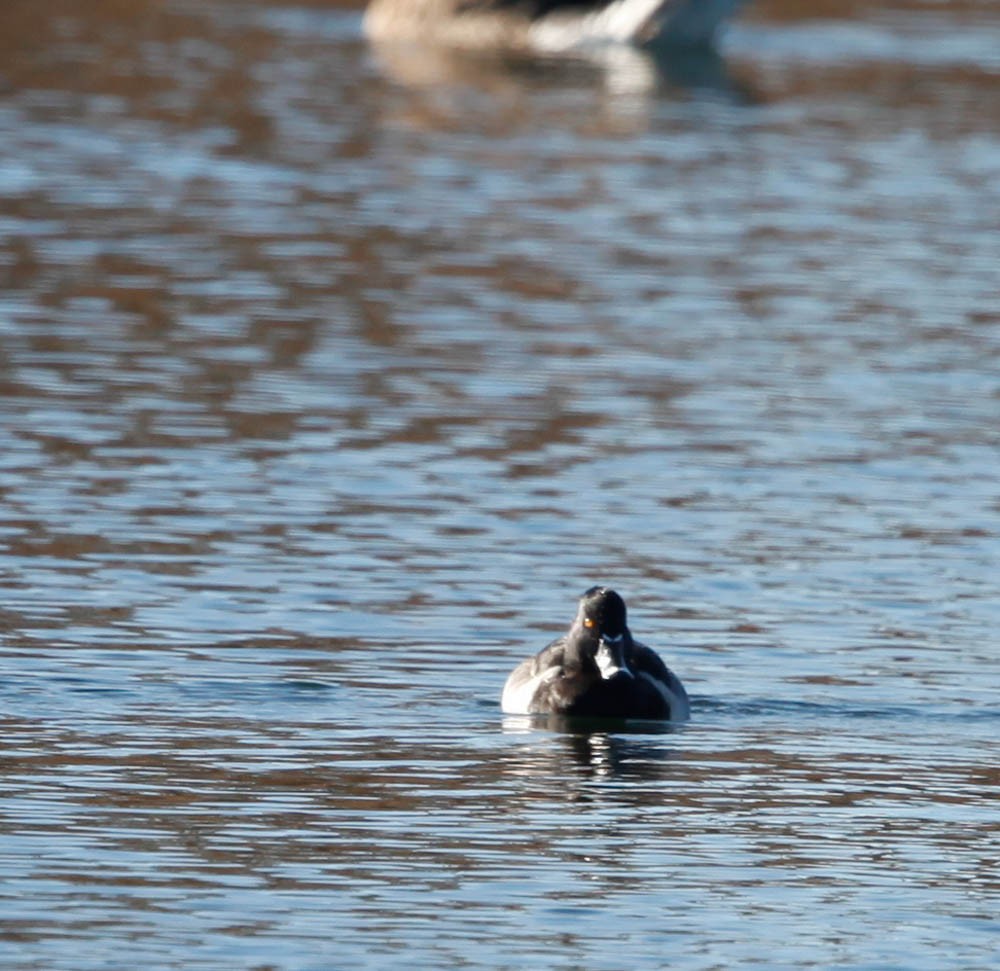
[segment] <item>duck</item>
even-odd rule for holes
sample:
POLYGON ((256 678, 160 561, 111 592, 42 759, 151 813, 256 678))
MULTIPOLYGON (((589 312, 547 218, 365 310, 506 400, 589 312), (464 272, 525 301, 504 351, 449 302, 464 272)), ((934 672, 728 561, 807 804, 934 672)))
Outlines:
POLYGON ((501 698, 502 712, 512 715, 551 715, 592 718, 650 719, 680 722, 690 718, 690 703, 683 684, 653 649, 634 639, 627 624, 627 605, 615 590, 601 585, 587 589, 579 600, 576 616, 566 632, 534 656, 519 663, 506 679, 501 698))
POLYGON ((720 25, 743 0, 371 0, 364 17, 364 30, 376 42, 433 42, 462 47, 511 51, 559 52, 604 43, 654 45, 660 42, 685 46, 710 46, 720 25))

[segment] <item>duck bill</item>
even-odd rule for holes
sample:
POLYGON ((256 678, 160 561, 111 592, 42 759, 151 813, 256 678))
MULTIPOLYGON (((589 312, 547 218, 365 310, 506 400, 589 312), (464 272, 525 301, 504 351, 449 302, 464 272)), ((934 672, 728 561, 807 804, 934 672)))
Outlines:
POLYGON ((623 674, 628 677, 634 677, 625 660, 625 638, 623 634, 616 638, 601 637, 595 657, 596 662, 603 679, 607 680, 619 674, 623 674))

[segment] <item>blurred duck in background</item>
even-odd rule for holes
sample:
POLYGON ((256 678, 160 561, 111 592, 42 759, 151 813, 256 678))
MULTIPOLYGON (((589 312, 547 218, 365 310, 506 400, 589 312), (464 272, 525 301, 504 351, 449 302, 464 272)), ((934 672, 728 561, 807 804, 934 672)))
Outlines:
POLYGON ((710 47, 721 23, 739 6, 741 0, 372 0, 365 15, 365 30, 371 38, 384 42, 428 42, 470 48, 515 51, 561 52, 607 44, 700 47, 710 47))

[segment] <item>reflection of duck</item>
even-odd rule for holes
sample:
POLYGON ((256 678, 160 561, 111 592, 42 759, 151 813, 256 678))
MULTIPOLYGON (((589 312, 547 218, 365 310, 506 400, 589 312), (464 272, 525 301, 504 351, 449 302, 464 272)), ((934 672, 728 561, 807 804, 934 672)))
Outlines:
POLYGON ((503 690, 501 705, 505 713, 553 715, 589 718, 627 718, 683 721, 689 717, 689 702, 683 685, 652 649, 634 640, 627 625, 625 603, 616 592, 604 587, 592 587, 581 598, 577 615, 568 632, 535 656, 519 664, 509 676, 503 690))
MULTIPOLYGON (((678 751, 671 743, 674 729, 667 723, 616 724, 610 733, 608 720, 569 719, 553 716, 528 718, 507 715, 503 723, 504 732, 525 735, 525 745, 506 750, 504 757, 506 771, 526 781, 534 779, 549 785, 554 774, 567 780, 626 779, 637 781, 668 781, 688 771, 686 763, 678 759, 678 751), (540 727, 556 734, 552 735, 539 736, 540 727)), ((566 793, 574 798, 580 794, 570 787, 566 793)), ((636 798, 644 798, 635 790, 636 798)))
POLYGON ((566 750, 569 756, 594 778, 623 778, 648 781, 670 779, 676 770, 676 764, 671 761, 676 753, 659 742, 653 742, 646 738, 631 736, 627 734, 577 733, 566 736, 566 750))
POLYGON ((692 46, 710 45, 721 22, 731 13, 741 0, 372 0, 365 15, 365 29, 370 36, 382 41, 428 41, 482 49, 560 51, 595 43, 669 43, 692 46))
POLYGON ((434 43, 411 44, 375 39, 372 48, 378 65, 386 75, 421 98, 420 103, 411 105, 419 114, 422 125, 481 125, 508 130, 511 123, 531 127, 537 120, 531 110, 554 111, 564 102, 551 96, 565 89, 592 85, 605 96, 592 100, 592 110, 584 114, 563 108, 555 124, 587 128, 588 134, 616 135, 646 129, 650 95, 658 91, 685 90, 710 91, 738 105, 756 100, 731 74, 723 58, 714 47, 679 47, 675 45, 597 45, 549 55, 476 50, 434 43), (484 111, 474 92, 490 98, 492 110, 484 111))

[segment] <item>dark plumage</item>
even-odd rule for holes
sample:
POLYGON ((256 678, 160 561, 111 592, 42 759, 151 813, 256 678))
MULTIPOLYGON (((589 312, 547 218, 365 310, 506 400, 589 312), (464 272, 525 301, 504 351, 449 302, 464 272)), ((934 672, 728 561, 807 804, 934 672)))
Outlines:
POLYGON ((608 4, 608 0, 456 0, 456 9, 460 14, 476 11, 511 11, 519 13, 533 20, 538 19, 553 12, 594 12, 605 8, 608 4))
POLYGON ((578 613, 569 630, 534 657, 519 664, 507 679, 502 696, 502 711, 512 714, 549 714, 592 717, 636 718, 680 721, 689 718, 689 703, 684 687, 653 650, 634 639, 627 625, 625 603, 615 591, 604 587, 593 587, 585 592, 579 603, 578 613))

